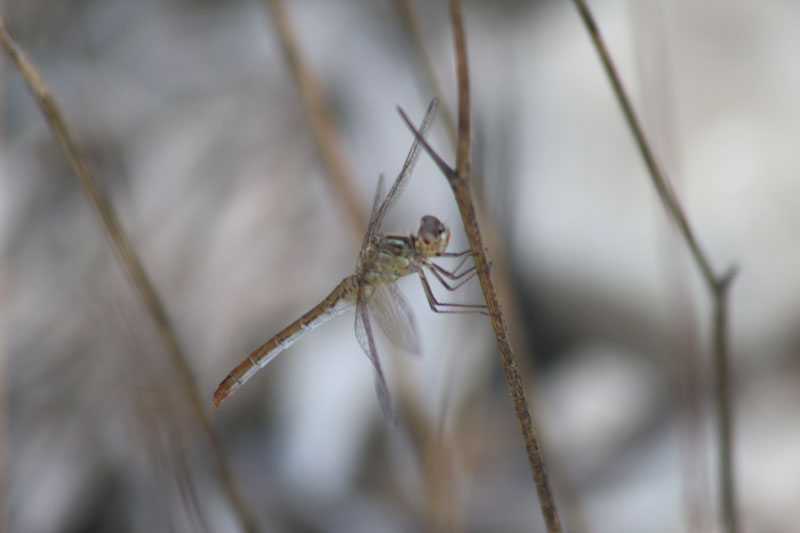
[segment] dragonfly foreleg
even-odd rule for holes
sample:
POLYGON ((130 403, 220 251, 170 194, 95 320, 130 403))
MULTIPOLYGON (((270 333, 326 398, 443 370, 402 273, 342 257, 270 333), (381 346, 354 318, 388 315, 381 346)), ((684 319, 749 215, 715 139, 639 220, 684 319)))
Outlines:
MULTIPOLYGON (((442 274, 453 280, 461 278, 463 275, 474 270, 475 266, 469 268, 461 272, 458 272, 464 265, 471 255, 474 258, 477 254, 473 254, 471 250, 469 249, 460 252, 447 252, 437 255, 437 257, 453 257, 451 258, 462 257, 455 267, 448 271, 442 267, 437 267, 442 274)), ((493 264, 489 261, 489 270, 493 264)))
MULTIPOLYGON (((439 302, 434 295, 423 270, 419 270, 418 273, 423 286, 424 291, 429 304, 433 312, 440 313, 477 313, 489 316, 485 305, 479 304, 467 304, 439 302)), ((438 276, 433 269, 434 274, 438 276)))
MULTIPOLYGON (((431 261, 428 262, 428 266, 441 284, 447 289, 453 291, 459 288, 473 278, 478 272, 477 267, 474 265, 459 272, 458 271, 468 257, 466 257, 451 271, 431 261), (452 281, 458 281, 458 283, 451 285, 444 280, 442 275, 452 281)), ((491 269, 491 262, 488 267, 491 269)))
POLYGON ((471 254, 471 249, 466 249, 466 250, 459 252, 444 252, 440 254, 438 254, 438 256, 445 257, 459 257, 466 256, 471 254))
POLYGON ((434 263, 430 262, 430 270, 442 286, 451 291, 455 291, 473 278, 478 273, 474 266, 456 275, 440 266, 434 263), (452 285, 451 286, 444 278, 446 277, 452 281, 458 282, 452 285))
POLYGON ((461 260, 457 263, 455 267, 448 271, 443 268, 440 269, 451 279, 456 279, 456 277, 460 277, 464 273, 456 274, 464 265, 471 256, 470 250, 465 250, 467 251, 456 253, 445 253, 440 255, 440 257, 461 257, 461 260))

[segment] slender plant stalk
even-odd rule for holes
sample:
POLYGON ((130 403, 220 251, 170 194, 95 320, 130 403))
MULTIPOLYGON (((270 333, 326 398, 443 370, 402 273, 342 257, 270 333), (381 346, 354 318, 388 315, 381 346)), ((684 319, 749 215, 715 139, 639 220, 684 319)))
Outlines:
POLYGON ((458 137, 455 169, 445 173, 454 193, 474 258, 491 321, 515 410, 522 434, 548 532, 552 533, 562 531, 545 464, 525 397, 522 382, 507 333, 506 323, 498 302, 479 228, 471 195, 471 109, 468 62, 464 27, 459 0, 450 0, 450 6, 456 62, 458 98, 458 137))
POLYGON ((107 197, 98 184, 91 170, 86 156, 76 142, 64 119, 56 100, 36 68, 21 48, 16 44, 7 31, 3 18, 0 14, 0 44, 22 75, 75 174, 81 187, 95 210, 112 243, 113 248, 156 328, 172 364, 178 372, 180 382, 188 399, 193 412, 200 422, 203 434, 211 450, 216 470, 235 515, 243 529, 247 531, 257 531, 256 522, 233 478, 231 471, 224 457, 220 443, 212 427, 186 356, 181 348, 159 297, 133 249, 107 197))
POLYGON ((713 347, 715 378, 715 391, 718 421, 719 461, 722 521, 728 533, 737 533, 739 529, 736 507, 732 433, 733 416, 731 399, 727 334, 727 293, 736 272, 736 268, 730 268, 721 276, 714 273, 710 262, 695 236, 693 231, 676 195, 658 164, 611 58, 595 20, 584 0, 573 0, 606 72, 629 128, 634 136, 638 149, 646 165, 652 182, 670 216, 677 226, 688 247, 713 299, 713 347))
MULTIPOLYGON (((505 245, 491 217, 486 214, 480 189, 476 189, 474 203, 479 226, 482 230, 482 235, 489 248, 494 251, 492 270, 499 300, 507 305, 505 317, 509 332, 520 353, 531 353, 529 334, 520 323, 516 313, 508 309, 509 305, 514 305, 516 299, 506 262, 505 245)), ((413 0, 395 0, 395 4, 419 62, 422 66, 422 71, 427 80, 427 86, 442 102, 446 100, 429 51, 421 31, 413 0)), ((556 450, 548 450, 549 458, 548 462, 551 476, 561 489, 560 494, 562 515, 567 514, 567 522, 575 532, 585 530, 583 514, 576 492, 569 479, 559 474, 563 469, 556 450)), ((442 104, 440 107, 447 137, 455 150, 457 138, 455 122, 447 105, 442 104)), ((535 369, 527 368, 524 361, 520 361, 521 371, 529 383, 535 381, 535 369)), ((547 448, 547 434, 540 425, 538 429, 539 441, 547 448)), ((535 409, 536 405, 535 398, 531 406, 533 419, 538 418, 535 409)), ((480 182, 480 177, 473 173, 472 182, 480 182)))
POLYGON ((458 137, 455 170, 446 164, 418 132, 402 110, 401 116, 420 141, 447 179, 454 193, 473 255, 490 318, 497 342, 500 356, 507 380, 512 401, 522 434, 531 470, 536 485, 544 520, 549 533, 561 532, 561 526, 544 461, 524 394, 524 389, 507 333, 506 323, 498 302, 494 285, 489 273, 489 266, 476 216, 470 188, 471 172, 470 99, 466 45, 460 2, 456 0, 450 0, 450 5, 456 61, 458 94, 458 137))
POLYGON ((286 8, 282 0, 265 0, 265 4, 272 14, 282 49, 300 91, 315 141, 334 188, 344 206, 355 236, 358 242, 363 237, 367 224, 366 214, 357 195, 351 172, 343 155, 342 145, 334 123, 330 109, 326 102, 319 82, 308 65, 297 43, 286 8))
POLYGON ((712 289, 714 295, 713 324, 713 343, 715 383, 717 406, 717 427, 719 443, 719 462, 722 514, 722 518, 728 533, 737 533, 739 529, 735 491, 736 484, 733 463, 733 409, 731 403, 730 376, 728 350, 728 321, 727 288, 736 271, 731 269, 722 279, 716 282, 712 289))

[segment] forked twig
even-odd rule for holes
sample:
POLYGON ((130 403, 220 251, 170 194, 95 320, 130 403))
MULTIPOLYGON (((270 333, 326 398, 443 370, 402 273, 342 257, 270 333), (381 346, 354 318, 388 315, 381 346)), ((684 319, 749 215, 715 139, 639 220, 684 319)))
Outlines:
POLYGON ((3 18, 0 14, 0 44, 22 75, 75 174, 81 187, 95 210, 112 243, 114 250, 142 301, 159 334, 171 361, 179 375, 179 379, 195 415, 200 421, 203 434, 210 448, 218 475, 240 525, 247 531, 253 531, 257 529, 255 520, 233 479, 230 469, 223 455, 220 443, 211 425, 188 361, 182 350, 162 304, 149 278, 145 272, 108 199, 97 182, 90 168, 87 158, 76 142, 64 119, 56 100, 38 71, 21 48, 16 44, 7 31, 3 18))
POLYGON ((733 417, 730 393, 729 358, 727 327, 727 300, 728 290, 737 270, 731 266, 722 276, 715 273, 710 262, 695 236, 677 197, 657 162, 605 44, 594 18, 584 0, 573 0, 602 63, 624 115, 629 128, 634 136, 638 149, 647 167, 651 180, 670 216, 677 226, 701 273, 713 300, 713 348, 716 397, 718 416, 717 424, 719 444, 719 463, 721 494, 721 509, 723 522, 728 533, 735 533, 739 530, 736 508, 732 450, 732 423, 733 417))
POLYGON ((521 379, 508 337, 506 325, 489 272, 489 266, 476 217, 470 189, 471 172, 470 147, 470 98, 465 37, 459 0, 450 0, 450 6, 456 59, 458 90, 458 137, 455 169, 451 168, 418 133, 403 111, 399 110, 402 117, 447 179, 454 193, 472 252, 507 380, 511 397, 522 434, 548 532, 561 532, 561 526, 540 447, 533 426, 521 379))
MULTIPOLYGON (((427 87, 444 103, 440 107, 447 137, 454 149, 457 142, 455 121, 446 102, 440 81, 433 64, 433 55, 428 48, 430 43, 423 38, 420 22, 412 0, 395 0, 395 4, 408 34, 422 72, 427 80, 427 87)), ((507 255, 504 251, 506 245, 500 237, 497 227, 485 210, 485 199, 481 194, 480 189, 475 189, 476 196, 473 200, 479 226, 482 230, 482 235, 488 248, 494 251, 493 262, 493 277, 500 302, 514 303, 516 298, 505 259, 507 255)), ((565 506, 570 511, 567 520, 572 521, 574 526, 584 522, 576 493, 567 476, 559 475, 559 471, 563 471, 556 449, 548 451, 549 457, 548 461, 551 475, 560 488, 562 512, 565 506)), ((507 306, 505 316, 507 327, 519 353, 531 353, 531 343, 529 333, 520 323, 517 313, 509 312, 507 306)), ((535 369, 520 361, 521 371, 529 383, 535 381, 535 369)), ((548 439, 544 428, 540 426, 537 431, 540 442, 546 447, 548 439)), ((480 177, 473 172, 471 180, 475 183, 480 183, 480 177)), ((531 416, 538 417, 534 408, 531 416)), ((532 407, 536 408, 534 398, 532 407)))
POLYGON ((265 0, 266 7, 271 11, 282 49, 301 95, 311 127, 312 133, 334 188, 344 206, 357 240, 361 239, 367 226, 367 220, 352 179, 352 174, 346 162, 330 109, 326 102, 319 82, 307 63, 301 52, 291 26, 288 13, 282 0, 265 0))

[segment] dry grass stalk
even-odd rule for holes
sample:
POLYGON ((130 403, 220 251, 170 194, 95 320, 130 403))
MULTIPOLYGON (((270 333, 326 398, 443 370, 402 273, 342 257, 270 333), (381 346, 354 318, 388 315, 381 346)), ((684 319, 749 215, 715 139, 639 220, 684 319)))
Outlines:
POLYGON ((505 319, 499 305, 495 288, 489 272, 490 266, 486 256, 470 188, 471 175, 470 97, 465 36, 459 0, 451 0, 450 5, 456 60, 458 95, 458 137, 455 168, 448 166, 418 133, 402 110, 399 112, 448 180, 457 202, 473 256, 496 339, 501 360, 507 380, 515 412, 522 434, 531 470, 536 486, 544 519, 548 532, 561 532, 561 525, 539 442, 534 429, 526 398, 522 381, 508 336, 505 319))
POLYGON ((719 451, 719 463, 722 521, 728 533, 737 533, 739 529, 736 507, 734 471, 732 457, 732 428, 733 416, 731 400, 727 327, 727 300, 728 290, 736 272, 735 267, 730 267, 721 275, 715 273, 707 256, 700 245, 680 203, 668 180, 658 164, 640 122, 619 76, 592 14, 584 0, 573 0, 606 72, 629 128, 634 136, 637 147, 645 163, 652 182, 670 217, 678 227, 680 234, 688 247, 710 293, 713 301, 712 325, 715 389, 719 451))
POLYGON ((21 48, 16 44, 7 31, 3 17, 0 15, 0 44, 24 78, 47 122, 63 151, 80 185, 98 216, 111 241, 114 250, 136 292, 142 300, 148 313, 156 328, 172 364, 178 373, 181 386, 197 419, 213 456, 215 468, 235 515, 244 530, 257 531, 255 520, 234 480, 218 439, 212 427, 203 401, 185 354, 180 346, 160 298, 146 273, 121 225, 113 207, 95 179, 86 156, 75 140, 51 91, 36 68, 21 48))
POLYGON ((325 100, 319 82, 301 52, 291 26, 289 16, 282 0, 265 0, 266 6, 272 14, 282 49, 299 90, 310 124, 313 135, 329 177, 350 222, 356 242, 360 242, 367 226, 367 217, 356 192, 351 172, 343 154, 342 144, 336 129, 329 106, 325 100))

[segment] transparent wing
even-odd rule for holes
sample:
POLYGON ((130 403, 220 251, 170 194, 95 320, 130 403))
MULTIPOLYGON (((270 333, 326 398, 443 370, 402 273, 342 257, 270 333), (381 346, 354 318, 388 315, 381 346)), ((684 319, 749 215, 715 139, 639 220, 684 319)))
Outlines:
MULTIPOLYGON (((382 204, 378 208, 378 203, 382 193, 383 175, 379 179, 379 184, 374 201, 369 223, 359 256, 360 265, 372 236, 377 233, 388 210, 405 187, 416 163, 420 150, 421 143, 416 135, 414 141, 401 170, 382 204)), ((438 106, 438 101, 435 97, 429 105, 422 123, 418 131, 420 136, 424 137, 429 130, 434 119, 438 106)))
POLYGON ((355 334, 359 344, 373 364, 375 377, 375 388, 382 409, 385 415, 392 421, 396 422, 391 398, 381 366, 379 361, 370 323, 366 303, 361 296, 356 307, 355 330, 355 334))
POLYGON ((374 221, 376 220, 381 198, 383 195, 384 180, 385 176, 381 173, 377 186, 369 221, 368 227, 359 253, 357 266, 360 266, 362 262, 370 241, 375 232, 376 227, 374 221))
POLYGON ((372 313, 379 326, 386 336, 395 346, 412 355, 417 355, 421 353, 416 323, 410 307, 395 284, 376 286, 367 306, 372 313))
MULTIPOLYGON (((416 136, 403 166, 399 174, 379 209, 375 219, 370 224, 370 229, 374 233, 379 227, 388 210, 405 187, 416 163, 420 150, 421 143, 416 136)), ((430 103, 422 122, 418 130, 420 136, 424 138, 430 129, 438 107, 438 99, 434 98, 430 103)))

